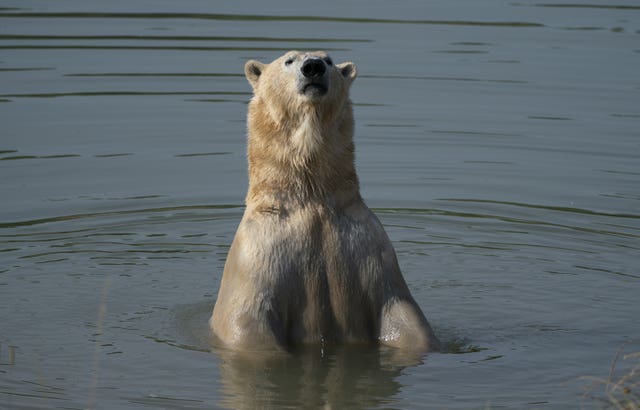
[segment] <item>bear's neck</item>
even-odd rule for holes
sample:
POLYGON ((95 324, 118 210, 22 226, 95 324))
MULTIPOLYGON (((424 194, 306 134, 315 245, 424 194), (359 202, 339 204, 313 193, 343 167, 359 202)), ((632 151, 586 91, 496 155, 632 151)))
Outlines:
POLYGON ((338 208, 346 207, 360 199, 358 183, 354 162, 353 127, 353 117, 350 103, 345 104, 340 115, 329 119, 312 107, 301 111, 296 117, 291 116, 275 121, 266 108, 252 102, 249 109, 248 124, 249 133, 248 146, 249 176, 249 188, 246 201, 248 206, 260 210, 286 209, 305 206, 312 202, 338 208))

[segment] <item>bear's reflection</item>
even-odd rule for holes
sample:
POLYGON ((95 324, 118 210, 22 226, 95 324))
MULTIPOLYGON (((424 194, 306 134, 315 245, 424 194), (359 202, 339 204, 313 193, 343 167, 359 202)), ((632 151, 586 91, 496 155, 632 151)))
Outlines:
POLYGON ((315 346, 304 348, 293 353, 275 352, 241 352, 215 349, 219 357, 222 389, 221 405, 234 409, 262 408, 368 408, 389 402, 392 397, 400 391, 401 385, 396 379, 405 366, 420 363, 420 357, 406 356, 395 349, 373 346, 337 346, 326 349, 315 346))

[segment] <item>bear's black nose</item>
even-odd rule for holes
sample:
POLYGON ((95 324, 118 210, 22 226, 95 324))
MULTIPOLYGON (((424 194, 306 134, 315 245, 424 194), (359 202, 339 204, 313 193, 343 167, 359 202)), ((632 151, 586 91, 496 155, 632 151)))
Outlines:
POLYGON ((301 70, 303 75, 308 78, 316 78, 321 76, 325 73, 326 69, 325 64, 322 60, 317 58, 307 59, 302 65, 301 70))

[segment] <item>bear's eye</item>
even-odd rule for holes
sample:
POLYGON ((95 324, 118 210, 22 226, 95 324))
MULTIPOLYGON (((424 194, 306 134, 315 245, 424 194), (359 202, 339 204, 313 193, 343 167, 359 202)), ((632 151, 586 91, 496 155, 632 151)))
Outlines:
POLYGON ((333 64, 333 62, 331 58, 329 57, 325 58, 324 61, 328 64, 326 65, 332 66, 333 64))
POLYGON ((285 65, 288 65, 286 66, 290 65, 294 62, 294 58, 290 58, 285 61, 285 65))

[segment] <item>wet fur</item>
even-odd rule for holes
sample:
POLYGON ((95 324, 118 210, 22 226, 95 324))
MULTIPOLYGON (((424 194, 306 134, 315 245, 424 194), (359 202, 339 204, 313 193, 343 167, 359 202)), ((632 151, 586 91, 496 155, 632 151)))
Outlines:
POLYGON ((394 250, 381 224, 361 199, 354 165, 353 116, 348 90, 356 75, 353 63, 327 66, 328 92, 322 97, 304 95, 298 67, 305 58, 327 58, 325 54, 291 52, 269 64, 248 61, 244 71, 255 92, 248 111, 248 141, 249 187, 246 199, 246 209, 228 255, 218 296, 210 323, 215 336, 226 346, 239 349, 288 349, 299 343, 361 343, 378 342, 397 347, 422 351, 437 349, 438 342, 420 309, 412 297, 399 269, 394 250), (292 70, 284 62, 293 58, 292 70))

